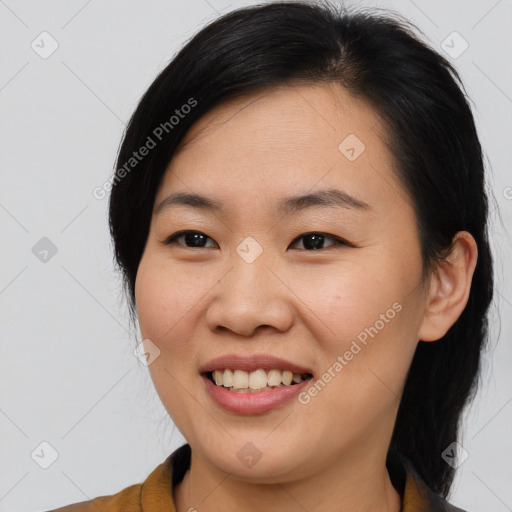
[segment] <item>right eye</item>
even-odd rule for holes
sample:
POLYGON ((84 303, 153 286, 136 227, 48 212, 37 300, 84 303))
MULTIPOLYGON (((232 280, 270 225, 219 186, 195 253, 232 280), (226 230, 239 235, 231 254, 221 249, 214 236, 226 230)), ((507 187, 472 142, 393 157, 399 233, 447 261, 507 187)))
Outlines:
POLYGON ((171 245, 173 244, 184 245, 178 241, 181 239, 183 239, 185 243, 184 247, 191 248, 200 248, 209 247, 205 245, 206 240, 214 240, 204 234, 198 231, 187 230, 183 230, 176 233, 168 237, 163 243, 166 245, 171 245))

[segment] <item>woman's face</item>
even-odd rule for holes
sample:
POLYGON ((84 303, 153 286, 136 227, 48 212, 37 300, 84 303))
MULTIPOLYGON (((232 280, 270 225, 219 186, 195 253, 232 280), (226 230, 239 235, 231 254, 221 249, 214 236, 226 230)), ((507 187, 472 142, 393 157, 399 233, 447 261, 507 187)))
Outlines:
POLYGON ((406 375, 418 340, 424 318, 426 291, 421 282, 421 257, 413 204, 392 170, 392 158, 382 138, 387 135, 374 110, 334 84, 277 88, 223 104, 200 119, 191 129, 170 164, 157 193, 150 231, 136 279, 136 302, 142 337, 150 353, 160 353, 148 367, 156 389, 169 415, 204 464, 255 482, 288 481, 317 473, 339 461, 384 461, 406 375), (252 393, 239 392, 215 385, 202 372, 216 368, 228 386, 260 388, 271 383, 272 390, 252 393), (267 372, 273 368, 272 377, 289 383, 289 373, 312 373, 311 379, 277 389, 267 372), (211 207, 198 200, 170 201, 156 211, 161 202, 174 193, 204 195, 211 207), (166 243, 170 236, 182 231, 192 232, 166 243), (209 362, 225 355, 230 361, 209 362))

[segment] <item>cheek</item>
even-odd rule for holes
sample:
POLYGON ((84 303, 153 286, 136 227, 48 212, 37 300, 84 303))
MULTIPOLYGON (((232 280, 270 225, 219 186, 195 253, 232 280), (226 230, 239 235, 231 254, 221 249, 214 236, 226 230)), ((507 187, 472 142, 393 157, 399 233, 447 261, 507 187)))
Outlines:
POLYGON ((375 381, 376 377, 367 368, 371 368, 393 386, 398 385, 407 369, 415 347, 415 327, 414 323, 415 295, 410 293, 415 276, 403 274, 390 255, 381 254, 370 259, 344 263, 336 272, 331 269, 323 273, 319 272, 302 278, 301 286, 305 304, 314 314, 308 313, 311 322, 308 329, 314 333, 325 369, 345 377, 334 379, 340 384, 351 386, 361 382, 375 381), (342 371, 338 363, 338 371, 331 368, 342 357, 342 371))
POLYGON ((183 339, 183 328, 193 315, 194 308, 203 293, 199 280, 196 284, 185 273, 177 271, 158 258, 146 253, 141 261, 137 274, 135 289, 137 313, 142 337, 150 339, 156 344, 164 348, 173 340, 183 339))
POLYGON ((320 272, 309 273, 296 281, 298 289, 298 295, 304 297, 304 302, 315 314, 316 322, 319 327, 323 325, 327 332, 327 338, 337 340, 338 348, 342 348, 344 341, 351 339, 366 328, 379 320, 381 314, 385 314, 401 296, 399 281, 391 278, 391 269, 385 263, 385 259, 381 257, 377 264, 370 265, 363 262, 345 262, 337 268, 333 266, 320 272))
POLYGON ((395 407, 415 348, 414 328, 408 314, 413 306, 411 297, 405 298, 407 292, 405 282, 388 260, 381 258, 378 264, 372 266, 361 261, 345 267, 333 277, 333 272, 328 276, 315 275, 315 286, 311 286, 311 276, 303 279, 304 288, 309 281, 306 303, 314 313, 309 329, 314 335, 322 361, 323 371, 317 388, 322 390, 325 382, 325 391, 319 391, 315 409, 326 422, 338 429, 341 437, 353 428, 353 436, 359 435, 353 421, 347 422, 347 415, 359 418, 362 425, 372 425, 395 407))

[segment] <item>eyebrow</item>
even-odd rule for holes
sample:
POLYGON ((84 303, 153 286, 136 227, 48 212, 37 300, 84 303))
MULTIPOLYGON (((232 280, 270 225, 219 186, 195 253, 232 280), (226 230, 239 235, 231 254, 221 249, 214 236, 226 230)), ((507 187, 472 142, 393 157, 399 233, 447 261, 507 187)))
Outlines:
MULTIPOLYGON (((356 198, 341 190, 335 189, 329 189, 311 193, 289 197, 281 199, 277 205, 277 211, 281 213, 287 213, 299 211, 314 207, 339 207, 361 211, 368 210, 372 210, 371 206, 363 200, 356 198)), ((172 206, 187 206, 206 211, 224 213, 225 209, 223 203, 217 200, 195 193, 188 193, 178 192, 170 195, 164 199, 155 207, 154 211, 155 215, 172 206)))

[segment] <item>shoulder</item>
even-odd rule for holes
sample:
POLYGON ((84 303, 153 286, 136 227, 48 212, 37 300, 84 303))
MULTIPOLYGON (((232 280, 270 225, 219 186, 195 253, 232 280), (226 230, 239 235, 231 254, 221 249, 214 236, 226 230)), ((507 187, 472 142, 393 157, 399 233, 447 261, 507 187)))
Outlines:
POLYGON ((400 512, 467 512, 450 504, 440 495, 433 490, 423 479, 419 474, 414 465, 407 457, 395 450, 389 450, 386 463, 389 475, 393 485, 400 494, 402 501, 402 507, 400 512))
POLYGON ((174 452, 163 462, 154 469, 144 482, 132 485, 114 494, 106 496, 99 496, 87 501, 82 501, 52 510, 48 512, 160 512, 163 510, 174 511, 174 507, 172 499, 172 459, 176 452, 174 452))
POLYGON ((91 500, 79 502, 55 509, 47 512, 98 512, 99 509, 103 512, 116 512, 126 510, 133 512, 137 512, 142 511, 141 506, 141 498, 142 484, 134 484, 122 490, 115 494, 108 496, 100 496, 91 500))
POLYGON ((403 512, 413 512, 418 511, 427 512, 468 512, 450 504, 441 496, 433 491, 418 474, 410 463, 406 462, 405 467, 407 475, 406 480, 403 508, 403 512))

